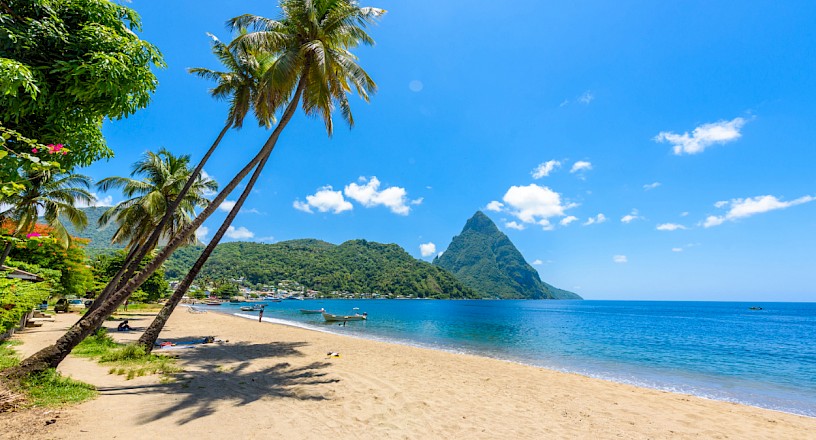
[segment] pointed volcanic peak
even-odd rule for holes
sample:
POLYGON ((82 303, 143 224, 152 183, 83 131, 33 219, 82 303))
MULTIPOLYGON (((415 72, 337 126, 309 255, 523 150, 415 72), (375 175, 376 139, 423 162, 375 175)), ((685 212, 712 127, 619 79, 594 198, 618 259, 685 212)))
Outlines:
POLYGON ((433 263, 450 272, 465 285, 489 297, 497 297, 506 299, 582 299, 577 294, 556 288, 541 281, 538 272, 526 262, 524 258, 507 236, 498 229, 494 222, 481 211, 477 211, 467 222, 459 235, 455 236, 445 252, 435 259, 433 263))

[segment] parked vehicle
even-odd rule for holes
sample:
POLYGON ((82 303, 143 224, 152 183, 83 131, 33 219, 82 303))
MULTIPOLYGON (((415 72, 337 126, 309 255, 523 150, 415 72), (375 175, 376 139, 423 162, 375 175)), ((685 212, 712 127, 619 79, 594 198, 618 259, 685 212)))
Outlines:
POLYGON ((75 311, 84 310, 86 307, 83 300, 81 299, 70 299, 72 300, 68 300, 68 307, 69 311, 75 311))
POLYGON ((68 300, 64 298, 59 298, 55 304, 54 309, 55 313, 64 312, 68 312, 69 308, 68 304, 68 300))

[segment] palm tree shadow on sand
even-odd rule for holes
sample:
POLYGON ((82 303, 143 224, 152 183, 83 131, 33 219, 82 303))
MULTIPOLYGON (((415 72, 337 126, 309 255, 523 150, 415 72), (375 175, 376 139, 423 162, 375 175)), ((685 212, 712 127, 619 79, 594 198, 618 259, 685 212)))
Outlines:
POLYGON ((179 363, 185 371, 176 375, 175 381, 139 386, 100 387, 99 392, 104 395, 139 394, 156 394, 174 396, 170 406, 156 405, 155 413, 145 415, 140 422, 144 424, 170 417, 177 419, 177 424, 183 425, 199 418, 214 414, 219 403, 230 402, 234 405, 241 406, 260 400, 281 399, 316 400, 328 400, 318 386, 339 382, 339 379, 329 378, 328 373, 321 371, 332 364, 325 362, 314 362, 301 366, 293 366, 287 362, 280 362, 270 366, 268 362, 277 357, 304 357, 298 348, 309 344, 303 342, 273 342, 261 344, 239 343, 223 345, 203 345, 190 349, 176 351, 180 359, 179 363))

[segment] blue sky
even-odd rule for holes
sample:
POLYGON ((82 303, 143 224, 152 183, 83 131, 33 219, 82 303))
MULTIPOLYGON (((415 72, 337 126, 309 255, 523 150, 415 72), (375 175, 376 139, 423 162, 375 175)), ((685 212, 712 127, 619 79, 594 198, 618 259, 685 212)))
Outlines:
MULTIPOLYGON (((475 210, 485 210, 548 282, 591 299, 743 300, 813 301, 816 297, 816 179, 814 172, 816 129, 816 2, 655 2, 651 1, 497 2, 416 0, 363 3, 389 10, 380 25, 370 30, 378 45, 356 51, 380 88, 370 104, 351 99, 357 124, 352 131, 338 124, 333 138, 327 138, 321 122, 298 115, 287 128, 253 194, 233 224, 232 238, 267 242, 315 237, 335 243, 357 238, 399 244, 416 257, 427 259, 444 250, 475 210)), ((186 73, 187 67, 216 67, 206 31, 228 42, 225 20, 246 12, 273 17, 278 13, 272 1, 133 1, 130 5, 143 16, 143 38, 159 46, 169 66, 156 72, 161 83, 150 107, 125 120, 106 122, 105 134, 117 157, 82 170, 94 178, 128 174, 130 165, 146 151, 164 147, 199 159, 224 124, 226 104, 209 98, 209 84, 186 73)), ((223 184, 260 148, 268 133, 248 121, 243 130, 231 132, 205 171, 223 184)), ((227 213, 219 211, 205 225, 213 232, 227 213)), ((109 202, 122 200, 119 194, 98 194, 109 202)))

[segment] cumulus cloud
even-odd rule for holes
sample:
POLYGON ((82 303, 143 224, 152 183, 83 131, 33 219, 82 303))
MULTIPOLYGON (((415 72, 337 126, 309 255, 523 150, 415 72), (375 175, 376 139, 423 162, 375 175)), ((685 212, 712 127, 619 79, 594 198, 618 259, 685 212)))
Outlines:
POLYGON ((728 206, 728 212, 720 216, 710 216, 706 218, 702 225, 706 228, 719 225, 727 221, 732 221, 775 210, 783 209, 810 202, 816 200, 816 197, 807 195, 791 201, 781 201, 774 196, 767 195, 750 198, 740 199, 734 199, 729 202, 716 202, 715 207, 722 208, 728 206))
POLYGON ((657 226, 656 229, 662 231, 666 231, 685 230, 688 228, 684 226, 679 224, 669 223, 665 223, 657 226))
POLYGON ((331 186, 325 186, 317 190, 315 194, 306 196, 306 203, 296 199, 293 203, 293 208, 309 213, 313 213, 312 208, 316 209, 320 212, 330 212, 337 214, 354 209, 352 204, 343 198, 343 194, 339 191, 334 191, 331 186))
POLYGON ((542 265, 545 263, 542 260, 538 259, 537 259, 532 262, 532 265, 542 265))
POLYGON ((594 99, 595 98, 593 93, 589 90, 587 90, 581 95, 577 98, 578 102, 582 103, 583 104, 587 104, 591 103, 594 99))
POLYGON ((419 249, 420 247, 420 252, 423 257, 428 257, 435 254, 436 252, 436 245, 431 242, 427 242, 429 243, 420 244, 419 249))
POLYGON ((599 224, 605 222, 607 219, 604 214, 600 213, 596 215, 598 216, 588 218, 582 225, 586 226, 594 224, 599 224))
POLYGON ((206 238, 209 232, 209 228, 205 226, 200 226, 194 233, 196 238, 200 241, 205 242, 207 241, 206 238))
POLYGON ((654 182, 652 183, 643 185, 643 189, 647 191, 654 189, 662 185, 661 184, 660 182, 654 182))
POLYGON ((673 249, 672 247, 672 252, 683 252, 684 249, 681 247, 674 247, 673 249))
POLYGON ((235 206, 236 202, 235 200, 225 200, 225 201, 221 203, 218 207, 219 210, 226 212, 230 212, 234 206, 235 206))
POLYGON ((525 226, 524 225, 514 221, 509 221, 511 222, 505 222, 505 227, 508 228, 518 230, 524 230, 525 226))
POLYGON ((586 161, 578 161, 573 164, 573 165, 570 170, 570 173, 575 173, 581 171, 587 171, 592 169, 592 165, 590 162, 586 161))
POLYGON ((491 201, 486 205, 486 209, 489 211, 497 212, 501 212, 504 206, 501 202, 497 201, 491 201))
POLYGON ((254 237, 254 233, 243 226, 236 228, 233 226, 229 226, 225 234, 229 238, 241 240, 239 239, 249 239, 254 237))
POLYGON ((738 117, 730 121, 722 121, 700 125, 693 130, 691 134, 685 131, 682 135, 671 132, 661 132, 653 139, 657 142, 665 142, 671 144, 675 155, 690 154, 697 154, 702 152, 708 147, 717 144, 722 144, 734 141, 741 137, 740 129, 747 121, 743 118, 738 117))
POLYGON ((631 213, 626 215, 621 218, 621 222, 622 222, 627 224, 635 220, 643 218, 638 215, 639 214, 637 209, 633 209, 631 213))
POLYGON ((559 224, 563 226, 566 226, 573 222, 578 220, 578 218, 574 216, 570 215, 560 220, 559 224))
POLYGON ((547 187, 543 187, 535 184, 531 184, 526 186, 513 186, 508 189, 503 198, 505 204, 508 212, 515 216, 524 223, 539 224, 546 228, 549 224, 548 218, 564 216, 564 210, 575 205, 563 205, 560 194, 547 187))
POLYGON ((555 168, 560 167, 561 163, 556 160, 551 160, 540 164, 530 173, 534 179, 539 179, 548 176, 555 168))
POLYGON ((628 262, 628 260, 627 256, 623 255, 614 255, 612 258, 612 259, 614 263, 623 264, 628 262))
POLYGON ((379 190, 380 182, 375 175, 368 179, 362 177, 358 178, 360 183, 351 183, 344 188, 344 192, 346 196, 360 203, 366 207, 373 207, 381 205, 388 207, 393 213, 401 215, 409 215, 410 209, 407 203, 415 204, 422 203, 415 201, 409 202, 407 199, 407 191, 403 188, 394 186, 379 190))
POLYGON ((75 205, 77 208, 98 207, 108 207, 113 206, 113 197, 109 195, 104 197, 100 198, 97 193, 91 192, 92 200, 90 204, 82 202, 77 200, 75 205))

